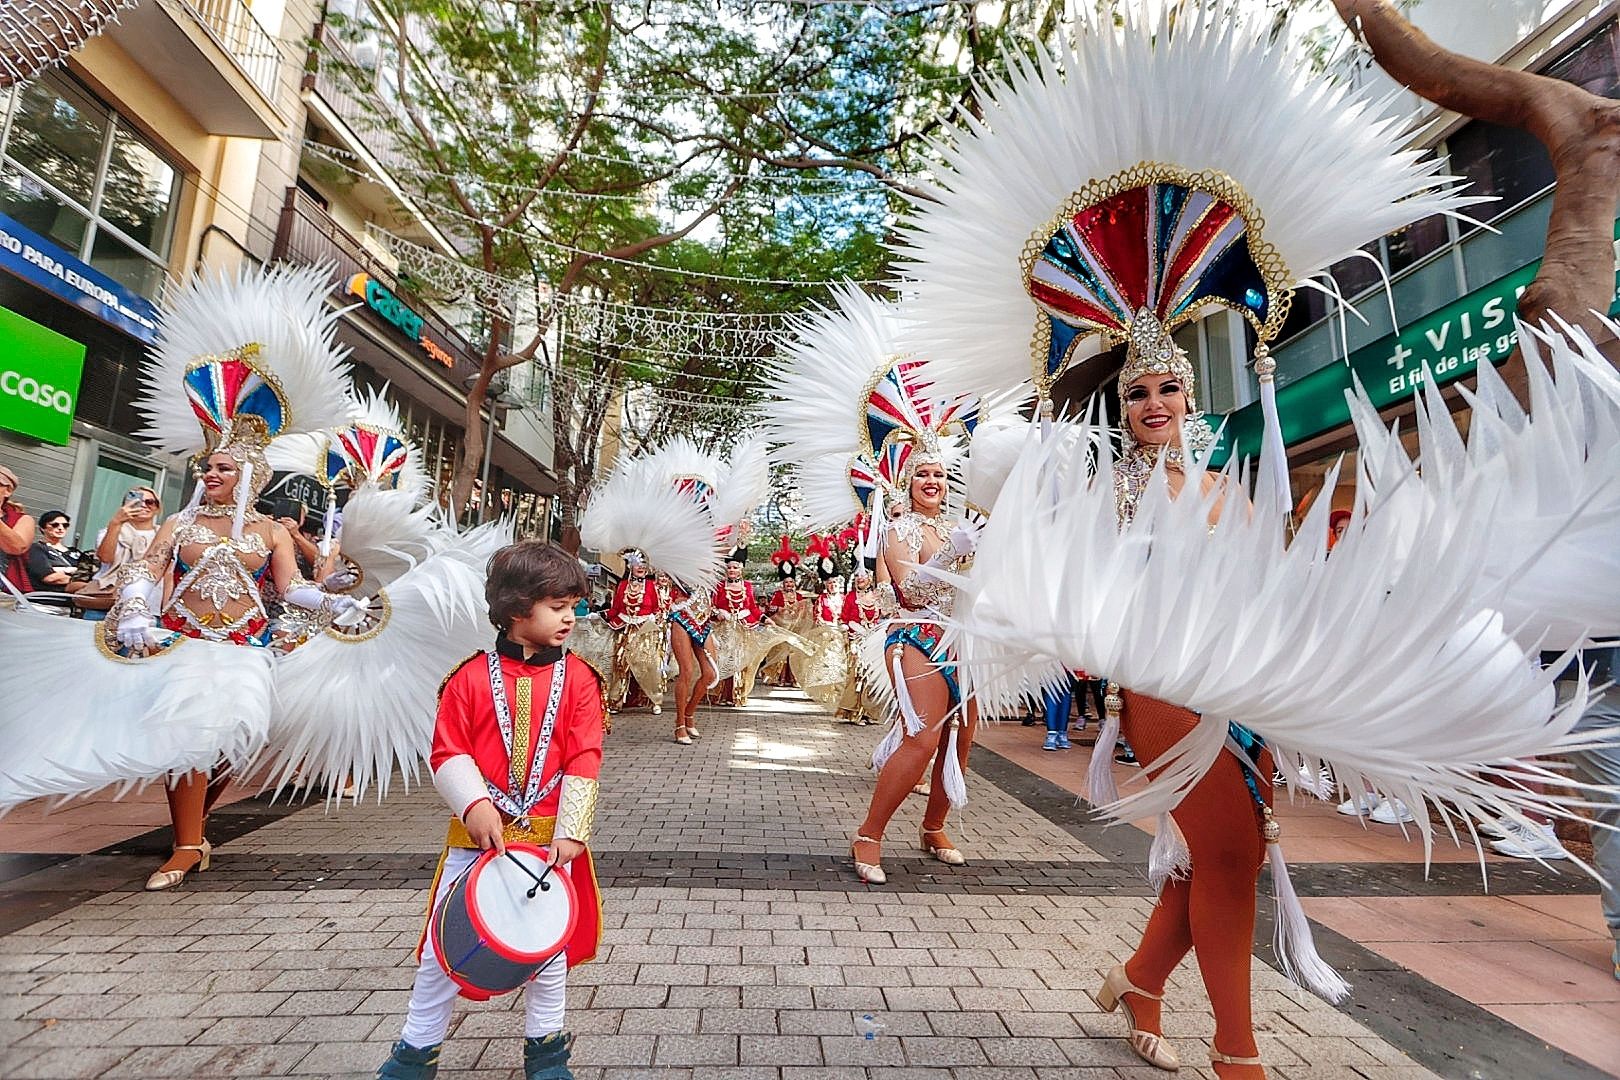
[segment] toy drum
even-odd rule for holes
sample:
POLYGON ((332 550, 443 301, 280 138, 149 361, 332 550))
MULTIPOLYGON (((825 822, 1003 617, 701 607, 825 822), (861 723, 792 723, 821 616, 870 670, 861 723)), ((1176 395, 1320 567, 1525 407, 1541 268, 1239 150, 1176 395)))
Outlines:
POLYGON ((546 866, 546 851, 531 844, 508 844, 504 857, 488 849, 450 886, 434 913, 431 926, 432 942, 439 964, 467 999, 485 1000, 520 988, 562 951, 576 924, 574 889, 566 873, 546 866))

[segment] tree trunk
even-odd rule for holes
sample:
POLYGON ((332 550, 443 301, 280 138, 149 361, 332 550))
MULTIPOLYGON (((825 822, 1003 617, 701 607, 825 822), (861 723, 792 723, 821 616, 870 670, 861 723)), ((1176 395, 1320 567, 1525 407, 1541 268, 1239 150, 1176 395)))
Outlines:
MULTIPOLYGON (((1561 80, 1484 63, 1440 47, 1404 18, 1388 0, 1333 0, 1342 20, 1365 42, 1384 71, 1423 98, 1465 116, 1526 130, 1545 145, 1553 161, 1556 183, 1544 257, 1537 274, 1519 300, 1518 315, 1527 322, 1539 324, 1555 313, 1601 342, 1613 337, 1597 314, 1607 314, 1613 298, 1615 279, 1613 235, 1617 202, 1620 197, 1620 104, 1561 80)), ((1527 381, 1522 355, 1516 349, 1501 372, 1521 401, 1528 402, 1527 381)))

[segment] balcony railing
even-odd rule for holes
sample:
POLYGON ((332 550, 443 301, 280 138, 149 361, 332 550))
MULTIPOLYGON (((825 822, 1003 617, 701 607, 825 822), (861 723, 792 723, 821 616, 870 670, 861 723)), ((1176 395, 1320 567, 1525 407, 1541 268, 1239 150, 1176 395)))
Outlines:
POLYGON ((280 219, 274 250, 274 258, 307 264, 332 264, 345 280, 362 271, 384 285, 422 318, 425 327, 442 343, 454 361, 450 374, 453 379, 477 371, 479 365, 472 344, 440 314, 402 289, 394 272, 353 236, 336 223, 316 201, 298 188, 289 188, 280 219))
POLYGON ((260 24, 241 0, 178 0, 180 7, 198 23, 235 62, 271 104, 276 101, 278 90, 277 86, 282 59, 274 39, 260 24))
POLYGON ((305 76, 304 88, 313 90, 348 128, 350 132, 385 169, 396 171, 406 168, 408 163, 398 150, 391 135, 377 123, 376 113, 384 107, 374 93, 370 102, 364 101, 348 73, 366 70, 349 51, 341 38, 329 24, 323 22, 314 29, 312 53, 314 72, 305 76))

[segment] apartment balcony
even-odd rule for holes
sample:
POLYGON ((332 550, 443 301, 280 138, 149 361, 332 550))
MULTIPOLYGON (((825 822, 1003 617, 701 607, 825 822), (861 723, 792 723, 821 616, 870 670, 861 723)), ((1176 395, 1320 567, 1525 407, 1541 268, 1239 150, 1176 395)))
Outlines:
POLYGON ((109 35, 210 134, 266 139, 280 138, 288 123, 276 107, 285 62, 274 37, 261 25, 242 0, 150 0, 122 13, 120 24, 109 35))

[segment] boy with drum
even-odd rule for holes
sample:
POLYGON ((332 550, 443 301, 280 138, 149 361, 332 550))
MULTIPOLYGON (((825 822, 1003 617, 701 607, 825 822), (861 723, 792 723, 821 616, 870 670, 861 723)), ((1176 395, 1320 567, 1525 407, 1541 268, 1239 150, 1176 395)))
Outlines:
POLYGON ((575 624, 575 604, 586 592, 587 580, 578 560, 551 543, 526 540, 501 549, 491 560, 485 592, 497 636, 494 649, 466 659, 442 684, 430 758, 435 785, 455 813, 432 890, 433 900, 419 952, 420 959, 403 1033, 377 1075, 384 1080, 432 1080, 457 994, 486 998, 456 955, 440 960, 434 948, 452 914, 466 921, 465 907, 482 935, 534 944, 534 926, 500 928, 498 903, 479 913, 477 879, 532 873, 506 845, 544 845, 550 850, 540 876, 565 875, 571 888, 550 888, 547 895, 572 893, 571 931, 560 931, 560 950, 527 982, 524 1057, 525 1080, 572 1080, 568 1062, 572 1036, 563 1030, 566 968, 594 958, 600 938, 600 906, 587 843, 596 804, 602 737, 601 690, 590 667, 561 648, 575 624), (462 882, 463 874, 491 849, 493 853, 462 882), (442 903, 452 893, 457 904, 442 903))

